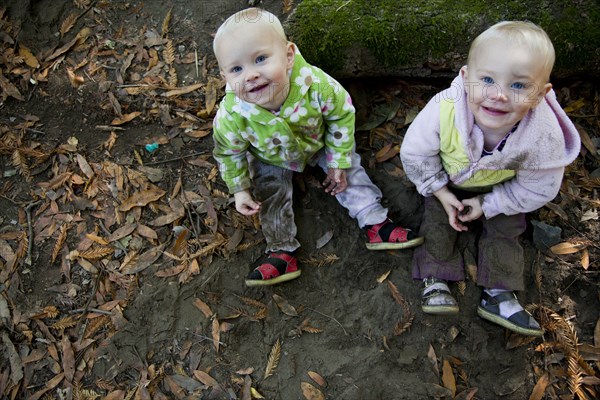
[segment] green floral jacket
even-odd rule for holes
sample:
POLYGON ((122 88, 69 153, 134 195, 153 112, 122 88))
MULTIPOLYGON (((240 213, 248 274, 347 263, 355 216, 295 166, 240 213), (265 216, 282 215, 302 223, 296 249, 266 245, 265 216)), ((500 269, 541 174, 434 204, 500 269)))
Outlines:
POLYGON ((307 63, 297 50, 290 80, 290 92, 277 115, 261 107, 241 100, 227 86, 226 94, 221 102, 213 124, 213 137, 215 145, 213 155, 218 163, 221 175, 232 194, 250 188, 251 184, 248 167, 247 151, 265 163, 296 171, 303 171, 307 163, 312 164, 317 161, 315 156, 320 149, 325 148, 328 168, 349 168, 351 164, 351 154, 354 147, 354 134, 355 112, 350 96, 340 84, 320 69, 307 63))

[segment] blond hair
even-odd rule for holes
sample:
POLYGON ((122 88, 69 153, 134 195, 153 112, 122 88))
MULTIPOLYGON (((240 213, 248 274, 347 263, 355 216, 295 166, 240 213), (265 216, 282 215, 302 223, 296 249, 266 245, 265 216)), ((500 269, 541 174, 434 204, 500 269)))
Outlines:
POLYGON ((544 75, 545 80, 548 81, 555 61, 555 53, 553 45, 547 33, 540 27, 533 23, 526 21, 503 21, 492 26, 479 35, 472 43, 469 51, 467 64, 470 65, 476 55, 478 49, 489 41, 495 39, 502 39, 518 46, 523 46, 541 58, 542 71, 544 75))
POLYGON ((275 36, 280 38, 285 45, 287 40, 283 27, 279 19, 273 14, 265 10, 258 8, 247 8, 232 15, 221 24, 216 33, 213 42, 213 50, 215 55, 218 42, 222 37, 235 28, 247 25, 249 27, 268 26, 275 34, 275 36))

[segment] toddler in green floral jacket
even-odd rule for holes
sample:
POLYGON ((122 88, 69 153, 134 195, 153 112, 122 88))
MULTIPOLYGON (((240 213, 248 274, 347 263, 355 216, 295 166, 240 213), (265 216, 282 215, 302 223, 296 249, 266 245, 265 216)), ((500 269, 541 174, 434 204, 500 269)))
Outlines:
POLYGON ((302 172, 307 164, 320 166, 327 174, 323 184, 325 191, 335 196, 362 228, 367 229, 367 248, 374 250, 410 248, 421 244, 423 240, 410 231, 388 220, 388 211, 380 203, 382 193, 371 181, 361 164, 355 149, 354 135, 355 111, 349 95, 341 85, 318 68, 306 63, 294 43, 288 42, 280 22, 272 13, 256 8, 249 8, 232 15, 219 28, 214 39, 213 47, 221 72, 227 83, 226 92, 214 121, 214 157, 218 162, 221 175, 234 197, 237 211, 244 215, 259 214, 263 233, 266 240, 266 255, 246 279, 247 286, 270 285, 296 278, 301 274, 294 252, 301 246, 296 237, 297 230, 292 209, 292 176, 294 171, 302 172))

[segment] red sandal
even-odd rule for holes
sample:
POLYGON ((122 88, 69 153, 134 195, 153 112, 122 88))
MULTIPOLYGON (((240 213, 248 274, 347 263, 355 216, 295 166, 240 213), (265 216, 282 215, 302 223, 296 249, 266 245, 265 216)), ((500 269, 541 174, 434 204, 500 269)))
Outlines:
POLYGON ((282 251, 278 251, 269 253, 266 259, 257 266, 248 276, 245 281, 247 286, 263 286, 272 285, 291 280, 301 276, 301 271, 297 265, 297 260, 292 252, 282 251))
POLYGON ((424 237, 419 237, 412 231, 402 227, 394 223, 387 218, 383 223, 370 226, 366 226, 368 241, 366 244, 367 249, 372 250, 387 250, 411 248, 422 244, 424 240, 424 237))

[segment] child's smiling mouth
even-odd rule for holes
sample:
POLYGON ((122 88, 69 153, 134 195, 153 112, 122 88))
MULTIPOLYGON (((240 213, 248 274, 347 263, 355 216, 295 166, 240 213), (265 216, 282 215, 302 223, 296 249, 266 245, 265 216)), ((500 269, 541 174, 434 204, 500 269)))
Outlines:
POLYGON ((507 114, 509 112, 498 109, 489 107, 482 106, 483 110, 487 112, 489 114, 498 116, 507 114))
POLYGON ((248 93, 256 93, 261 91, 267 87, 269 85, 265 83, 266 84, 259 85, 252 88, 248 90, 248 93))

